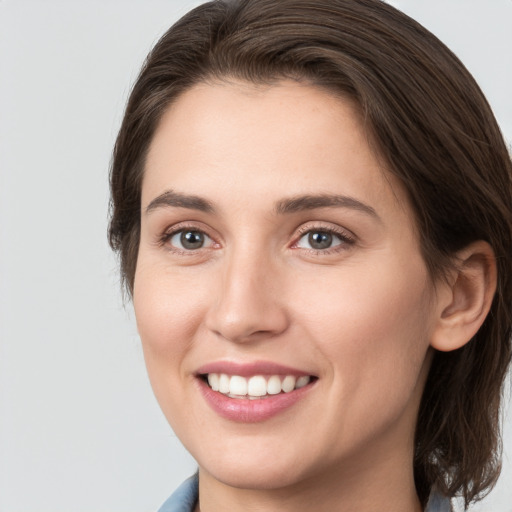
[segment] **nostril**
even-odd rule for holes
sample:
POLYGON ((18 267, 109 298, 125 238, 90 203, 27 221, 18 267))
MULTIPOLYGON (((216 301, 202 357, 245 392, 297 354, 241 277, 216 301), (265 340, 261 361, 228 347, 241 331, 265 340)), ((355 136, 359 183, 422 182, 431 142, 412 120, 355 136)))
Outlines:
POLYGON ((258 341, 275 336, 285 331, 288 325, 287 306, 279 303, 281 295, 273 292, 276 282, 269 286, 267 280, 272 279, 270 275, 258 277, 247 275, 253 272, 246 264, 241 270, 240 265, 232 264, 224 278, 226 282, 220 283, 217 289, 218 299, 213 301, 205 317, 205 326, 218 337, 232 342, 243 343, 258 341))

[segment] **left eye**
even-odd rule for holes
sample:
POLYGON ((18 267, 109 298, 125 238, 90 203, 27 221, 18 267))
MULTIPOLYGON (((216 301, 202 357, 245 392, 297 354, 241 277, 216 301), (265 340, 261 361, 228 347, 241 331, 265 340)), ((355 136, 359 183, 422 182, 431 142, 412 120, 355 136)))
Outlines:
POLYGON ((342 238, 334 233, 327 231, 317 230, 315 231, 310 231, 302 236, 297 243, 297 247, 306 249, 323 250, 331 248, 342 244, 343 242, 342 238))
POLYGON ((185 229, 174 233, 170 238, 170 244, 174 247, 183 250, 187 250, 187 251, 200 249, 206 246, 211 244, 213 242, 211 238, 203 232, 196 230, 185 229))

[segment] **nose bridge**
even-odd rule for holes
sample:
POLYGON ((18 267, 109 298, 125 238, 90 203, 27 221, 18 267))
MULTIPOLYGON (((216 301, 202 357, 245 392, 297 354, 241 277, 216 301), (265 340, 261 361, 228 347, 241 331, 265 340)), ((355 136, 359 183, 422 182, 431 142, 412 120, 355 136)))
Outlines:
POLYGON ((286 329, 287 321, 286 313, 281 303, 278 291, 280 279, 277 262, 269 251, 248 242, 239 242, 228 250, 223 260, 217 288, 208 319, 208 327, 217 334, 226 339, 237 342, 242 342, 274 336, 286 329))

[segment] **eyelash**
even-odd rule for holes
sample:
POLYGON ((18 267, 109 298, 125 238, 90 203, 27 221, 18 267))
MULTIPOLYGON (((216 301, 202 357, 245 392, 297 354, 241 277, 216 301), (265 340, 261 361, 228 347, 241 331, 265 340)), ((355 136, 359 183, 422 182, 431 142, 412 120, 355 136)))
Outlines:
POLYGON ((293 249, 301 249, 298 244, 303 237, 312 233, 321 233, 336 236, 340 241, 340 243, 334 246, 324 249, 317 249, 311 248, 309 249, 301 248, 307 251, 311 254, 318 255, 326 255, 335 254, 346 250, 355 244, 356 238, 349 232, 340 228, 335 228, 331 226, 313 225, 305 225, 298 229, 298 236, 292 246, 293 249))
POLYGON ((176 235, 180 233, 186 232, 190 232, 201 233, 207 237, 215 243, 214 239, 206 232, 204 228, 201 228, 195 225, 180 224, 176 226, 173 226, 170 230, 166 231, 159 237, 158 242, 159 246, 166 246, 169 251, 175 254, 180 255, 189 256, 197 254, 201 249, 206 249, 202 247, 196 250, 190 249, 181 249, 173 246, 169 243, 172 238, 176 235))
MULTIPOLYGON (((295 250, 300 249, 314 255, 328 255, 344 251, 355 244, 356 240, 354 236, 345 230, 329 226, 305 225, 297 230, 297 234, 291 248, 295 250), (309 233, 319 233, 332 235, 339 239, 340 243, 332 247, 323 249, 305 248, 298 247, 299 242, 309 233)), ((212 240, 213 244, 216 244, 215 240, 204 229, 194 225, 179 224, 161 235, 158 240, 159 246, 167 246, 168 250, 173 253, 178 255, 191 256, 196 254, 203 249, 208 249, 211 247, 201 247, 197 249, 182 249, 172 246, 169 242, 175 235, 185 232, 193 232, 200 233, 212 240)))

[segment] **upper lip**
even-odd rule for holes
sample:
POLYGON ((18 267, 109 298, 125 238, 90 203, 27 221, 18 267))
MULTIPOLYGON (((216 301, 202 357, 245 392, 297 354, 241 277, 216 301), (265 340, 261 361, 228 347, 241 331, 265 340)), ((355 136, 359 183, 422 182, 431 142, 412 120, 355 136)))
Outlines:
POLYGON ((202 375, 213 373, 232 375, 236 375, 244 377, 248 377, 256 375, 292 375, 297 377, 304 376, 313 376, 310 372, 268 361, 258 361, 241 363, 230 361, 215 361, 204 365, 199 368, 196 373, 202 375))

